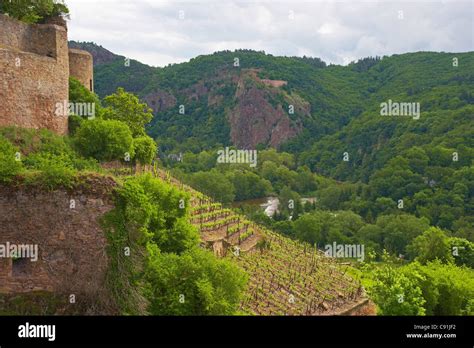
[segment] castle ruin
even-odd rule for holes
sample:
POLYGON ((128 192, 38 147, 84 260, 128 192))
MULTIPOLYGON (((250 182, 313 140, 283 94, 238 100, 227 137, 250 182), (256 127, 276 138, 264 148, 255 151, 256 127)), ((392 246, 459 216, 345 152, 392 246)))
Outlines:
POLYGON ((67 25, 65 21, 59 18, 52 19, 46 24, 25 24, 0 13, 0 126, 15 126, 38 129, 45 128, 62 135, 67 134, 68 128, 67 115, 56 114, 56 105, 67 103, 69 94, 69 76, 76 77, 88 90, 93 91, 93 66, 92 57, 88 52, 75 49, 68 49, 67 25))

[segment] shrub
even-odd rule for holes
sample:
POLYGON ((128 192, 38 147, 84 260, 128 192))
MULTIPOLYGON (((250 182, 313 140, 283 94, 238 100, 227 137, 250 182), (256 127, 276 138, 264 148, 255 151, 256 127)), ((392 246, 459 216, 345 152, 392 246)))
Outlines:
POLYGON ((100 161, 108 161, 120 159, 124 159, 127 153, 133 158, 133 140, 131 132, 127 125, 122 122, 114 120, 109 120, 93 119, 95 120, 85 121, 76 132, 75 137, 75 143, 77 148, 82 155, 86 157, 92 157, 100 161))
POLYGON ((199 249, 199 235, 195 227, 190 224, 187 210, 189 195, 164 182, 148 175, 127 178, 123 186, 117 188, 115 209, 106 214, 102 223, 109 241, 109 253, 111 260, 108 276, 108 282, 114 297, 123 313, 132 314, 150 313, 154 315, 201 315, 205 314, 226 315, 236 313, 246 281, 246 275, 237 266, 226 260, 219 260, 210 252, 199 249), (125 244, 131 248, 130 256, 124 256, 123 249, 125 244), (185 200, 184 210, 180 206, 181 198, 185 200), (184 294, 183 303, 179 300, 184 294))
MULTIPOLYGON (((94 108, 94 114, 80 115, 81 114, 75 115, 83 119, 87 118, 91 119, 96 118, 101 118, 103 113, 99 97, 94 93, 90 91, 78 80, 70 76, 69 81, 69 102, 77 104, 78 103, 82 103, 93 104, 94 108)), ((74 134, 74 129, 69 128, 70 134, 74 134)), ((69 120, 71 126, 71 122, 78 121, 73 119, 74 120, 69 120)), ((70 114, 70 118, 74 115, 70 114)), ((90 111, 88 104, 88 111, 90 111)))
POLYGON ((17 153, 18 149, 13 146, 8 140, 1 136, 0 137, 0 182, 10 182, 13 177, 19 173, 22 169, 22 162, 18 160, 17 153))
POLYGON ((77 129, 81 126, 84 121, 85 120, 81 117, 76 115, 69 115, 68 120, 68 126, 69 134, 72 136, 76 133, 77 129))
POLYGON ((371 297, 377 305, 378 309, 378 314, 383 315, 425 315, 425 310, 424 305, 426 301, 423 296, 422 291, 418 285, 419 280, 421 276, 415 272, 408 276, 399 270, 390 265, 385 265, 374 271, 374 284, 368 290, 371 297))
POLYGON ((218 260, 211 252, 194 248, 181 255, 171 254, 158 254, 151 260, 147 273, 147 278, 151 285, 150 302, 150 311, 152 315, 232 315, 237 311, 246 282, 247 276, 234 264, 227 260, 218 260))
POLYGON ((416 279, 417 287, 421 288, 423 295, 426 300, 425 306, 427 315, 472 315, 472 300, 474 297, 474 271, 467 267, 459 267, 452 264, 443 264, 440 260, 436 260, 425 265, 415 262, 408 265, 403 268, 404 273, 409 277, 413 278, 414 273, 422 276, 416 279))
POLYGON ((80 81, 73 77, 69 77, 69 101, 75 103, 95 103, 96 107, 100 107, 100 101, 98 96, 85 87, 83 85, 80 81))
POLYGON ((40 171, 33 176, 26 177, 26 183, 31 184, 33 183, 38 184, 48 189, 53 189, 57 187, 64 187, 69 188, 73 186, 77 172, 74 168, 70 158, 64 155, 55 155, 50 153, 46 153, 42 153, 32 154, 25 160, 25 164, 27 164, 33 168, 40 171))
POLYGON ((135 154, 134 160, 142 164, 150 164, 155 157, 157 149, 156 142, 151 138, 147 136, 136 138, 133 141, 133 146, 135 154))

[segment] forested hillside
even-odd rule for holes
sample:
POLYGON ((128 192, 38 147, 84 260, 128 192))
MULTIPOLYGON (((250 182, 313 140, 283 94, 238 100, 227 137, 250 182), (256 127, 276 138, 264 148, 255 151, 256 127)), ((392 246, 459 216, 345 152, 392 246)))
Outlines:
MULTIPOLYGON (((297 155, 299 163, 307 165, 314 171, 343 180, 361 180, 366 182, 376 169, 380 169, 393 157, 414 146, 431 145, 453 148, 470 134, 472 110, 468 108, 474 102, 474 53, 451 54, 423 52, 364 59, 345 67, 326 64, 316 58, 278 57, 248 50, 239 50, 234 52, 226 51, 195 58, 186 63, 170 65, 164 68, 152 68, 132 60, 127 67, 125 57, 116 56, 114 61, 95 65, 97 93, 101 96, 112 93, 119 86, 137 94, 153 108, 155 116, 149 127, 149 134, 160 140, 162 150, 188 151, 197 152, 223 145, 245 146, 231 135, 233 111, 237 109, 242 117, 242 95, 237 95, 239 82, 244 78, 247 90, 255 86, 262 93, 261 97, 254 94, 243 95, 253 106, 257 115, 264 118, 267 114, 278 113, 281 108, 294 126, 292 134, 282 134, 282 141, 276 141, 278 147, 297 155), (414 121, 409 118, 386 118, 380 116, 380 104, 388 100, 420 103, 421 117, 414 121), (283 81, 288 82, 280 88, 261 83, 261 79, 283 81), (341 162, 342 154, 347 151, 351 157, 348 163, 341 162), (294 105, 294 114, 289 112, 289 105, 294 105), (249 74, 248 69, 256 70, 259 74, 249 74), (184 106, 184 113, 180 113, 179 105, 184 106), (239 66, 233 66, 237 58, 239 66), (453 58, 457 59, 457 65, 453 63, 453 58)), ((472 153, 463 148, 462 163, 469 163, 472 153)), ((93 53, 97 51, 88 44, 75 44, 93 53)), ((263 136, 263 147, 273 145, 263 136)))
POLYGON ((473 167, 474 99, 474 54, 422 52, 364 59, 346 66, 333 66, 313 58, 276 57, 247 49, 197 57, 189 62, 161 68, 153 68, 119 57, 95 67, 99 95, 120 85, 138 94, 153 111, 154 116, 147 128, 147 133, 157 141, 161 160, 178 178, 217 200, 226 204, 265 197, 277 197, 280 205, 271 219, 249 202, 239 203, 240 211, 248 217, 293 239, 309 243, 321 249, 332 244, 365 246, 365 260, 362 264, 355 261, 353 275, 360 279, 377 305, 380 314, 471 314, 473 306, 470 285, 474 260, 474 171, 473 167), (226 146, 258 150, 258 165, 218 163, 218 151, 226 146), (413 107, 408 114, 384 113, 382 108, 393 103, 413 107), (440 301, 441 295, 453 302, 445 307, 440 301), (398 295, 406 299, 399 303, 398 295), (445 293, 445 285, 452 291, 445 293))

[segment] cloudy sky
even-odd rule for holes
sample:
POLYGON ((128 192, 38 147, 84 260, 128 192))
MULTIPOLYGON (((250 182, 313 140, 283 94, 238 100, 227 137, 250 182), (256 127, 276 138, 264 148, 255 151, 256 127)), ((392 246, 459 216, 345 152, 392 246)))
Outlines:
POLYGON ((153 0, 65 0, 71 11, 71 19, 69 23, 69 38, 78 41, 92 41, 114 52, 150 65, 159 66, 186 61, 196 56, 226 49, 232 50, 242 48, 261 50, 276 55, 318 57, 329 63, 344 64, 364 57, 418 51, 466 52, 474 50, 474 2, 461 0, 369 1, 356 0, 340 1, 302 1, 280 0, 265 1, 235 0, 191 0, 179 1, 153 0))

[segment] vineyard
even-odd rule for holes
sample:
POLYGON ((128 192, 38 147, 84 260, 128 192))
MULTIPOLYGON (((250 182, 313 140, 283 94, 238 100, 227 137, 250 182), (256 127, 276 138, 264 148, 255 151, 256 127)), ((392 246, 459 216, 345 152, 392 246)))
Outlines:
POLYGON ((334 259, 325 257, 323 253, 310 245, 284 237, 252 222, 201 193, 171 177, 170 173, 152 166, 149 172, 191 194, 190 209, 190 222, 199 229, 201 236, 201 245, 214 251, 216 255, 229 258, 242 267, 249 275, 249 282, 245 297, 241 304, 241 312, 253 315, 328 315, 341 314, 366 298, 362 286, 346 273, 348 267, 337 263, 334 259))

